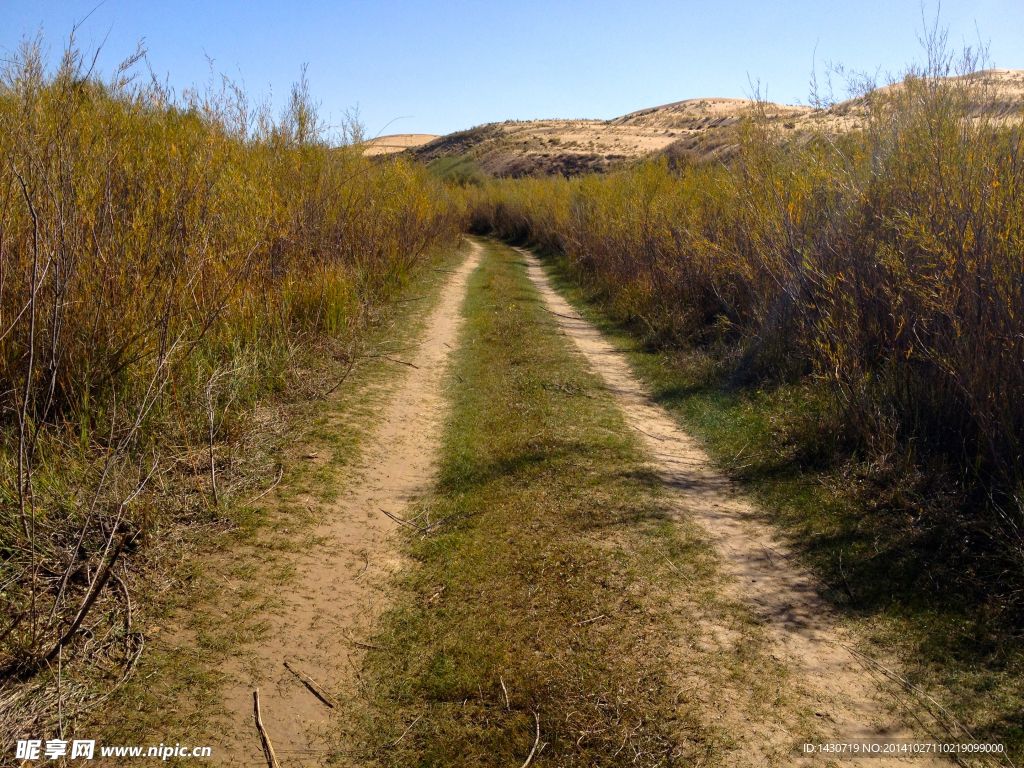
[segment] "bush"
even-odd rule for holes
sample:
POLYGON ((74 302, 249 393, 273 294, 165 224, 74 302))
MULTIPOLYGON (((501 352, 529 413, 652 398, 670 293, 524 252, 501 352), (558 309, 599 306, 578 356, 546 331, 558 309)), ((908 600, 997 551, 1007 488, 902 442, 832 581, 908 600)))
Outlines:
POLYGON ((968 62, 954 78, 951 59, 933 44, 930 63, 889 87, 864 93, 857 107, 866 114, 862 127, 841 136, 821 131, 797 141, 754 109, 740 129, 740 149, 726 164, 652 161, 606 177, 494 182, 467 195, 472 228, 560 253, 569 269, 614 312, 653 344, 669 346, 731 344, 739 347, 739 377, 812 376, 828 381, 850 437, 874 458, 932 454, 960 469, 956 476, 978 490, 975 522, 993 548, 985 549, 1019 579, 1024 573, 1024 516, 1022 512, 1024 409, 1024 179, 1021 118, 968 62))
POLYGON ((119 556, 124 563, 158 527, 150 482, 173 458, 209 441, 209 483, 176 500, 187 513, 199 516, 218 504, 214 443, 224 439, 238 410, 286 384, 298 350, 329 341, 341 357, 357 343, 376 307, 383 306, 433 248, 455 242, 459 223, 442 185, 420 168, 402 161, 374 162, 361 157, 358 126, 350 123, 334 145, 323 132, 304 81, 294 87, 289 107, 279 122, 230 83, 205 95, 189 91, 180 100, 155 83, 139 84, 127 74, 140 57, 128 61, 108 83, 93 76, 72 44, 50 72, 36 42, 27 44, 0 71, 0 495, 0 578, 3 582, 0 665, 29 674, 71 641, 119 556))

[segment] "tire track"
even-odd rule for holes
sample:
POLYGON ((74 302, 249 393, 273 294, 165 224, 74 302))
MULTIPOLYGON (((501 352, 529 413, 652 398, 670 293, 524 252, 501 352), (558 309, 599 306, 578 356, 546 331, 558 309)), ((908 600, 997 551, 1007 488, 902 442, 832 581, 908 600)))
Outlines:
POLYGON ((357 479, 339 502, 325 509, 326 517, 315 533, 326 540, 311 551, 295 557, 295 577, 274 592, 281 607, 265 617, 270 630, 242 656, 233 658, 224 666, 229 681, 222 688, 222 704, 227 716, 219 725, 224 734, 215 752, 229 765, 266 766, 253 719, 253 689, 259 686, 263 724, 283 765, 320 765, 334 743, 333 719, 340 709, 331 709, 285 665, 285 661, 330 692, 341 692, 341 710, 352 692, 364 647, 358 644, 387 603, 386 581, 402 564, 391 535, 400 526, 384 512, 402 517, 404 508, 430 487, 446 404, 442 392, 443 378, 462 323, 461 309, 469 276, 481 260, 482 248, 473 242, 471 251, 443 289, 404 380, 382 411, 374 432, 364 438, 370 449, 357 479))
MULTIPOLYGON (((526 259, 527 271, 554 320, 575 344, 614 396, 629 425, 636 431, 651 455, 662 480, 671 493, 676 514, 689 516, 705 529, 720 555, 722 569, 730 578, 720 589, 725 596, 743 601, 763 621, 776 654, 786 660, 795 678, 809 695, 824 730, 840 741, 920 741, 909 726, 891 712, 892 697, 902 698, 888 688, 845 647, 853 642, 821 599, 813 574, 792 564, 791 552, 772 528, 756 520, 751 502, 740 494, 735 484, 714 468, 698 442, 681 430, 673 418, 650 398, 630 368, 627 359, 553 289, 538 260, 530 251, 516 249, 526 259)), ((746 740, 737 757, 742 765, 758 765, 792 738, 771 733, 746 740), (774 744, 757 743, 774 739, 774 744)), ((918 712, 919 722, 940 739, 940 725, 918 712)), ((944 759, 922 757, 912 760, 916 766, 949 765, 944 759)), ((875 758, 872 765, 905 765, 907 760, 875 758)), ((710 628, 713 633, 729 634, 728 628, 710 628)), ((758 735, 773 729, 757 728, 758 735)), ((750 723, 743 729, 753 734, 750 723)))

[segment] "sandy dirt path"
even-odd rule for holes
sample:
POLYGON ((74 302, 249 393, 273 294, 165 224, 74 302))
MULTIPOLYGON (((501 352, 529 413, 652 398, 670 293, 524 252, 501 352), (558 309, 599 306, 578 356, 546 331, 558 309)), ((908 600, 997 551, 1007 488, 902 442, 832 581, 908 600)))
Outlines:
POLYGON ((456 345, 462 320, 460 311, 469 275, 478 264, 483 249, 473 243, 472 250, 444 288, 414 355, 402 357, 412 364, 402 384, 384 406, 375 431, 365 438, 370 448, 364 464, 354 471, 358 476, 337 504, 325 509, 326 518, 315 533, 327 540, 312 551, 296 557, 295 574, 275 595, 284 606, 266 617, 270 627, 265 640, 225 668, 229 681, 223 689, 223 705, 228 714, 221 747, 216 751, 227 765, 266 766, 253 718, 253 689, 259 688, 263 721, 282 766, 320 765, 332 743, 332 713, 283 663, 287 661, 343 701, 351 692, 363 650, 358 645, 386 603, 385 583, 401 563, 391 536, 399 525, 380 510, 404 517, 404 508, 427 489, 433 475, 446 405, 441 387, 450 352, 456 345))
MULTIPOLYGON (((851 642, 820 598, 813 575, 791 563, 789 550, 774 530, 754 519, 752 503, 739 494, 737 486, 713 468, 705 452, 646 391, 632 372, 626 359, 552 288, 537 258, 526 250, 516 249, 526 260, 528 274, 563 331, 573 341, 615 397, 630 426, 638 432, 655 461, 658 472, 671 493, 674 508, 701 524, 720 553, 722 569, 731 579, 721 586, 727 597, 740 599, 763 621, 779 657, 785 659, 797 683, 812 704, 821 724, 818 730, 843 741, 915 740, 913 732, 891 712, 892 697, 879 690, 878 683, 843 645, 851 642)), ((772 728, 739 723, 746 741, 735 757, 738 765, 758 765, 792 739, 772 728)), ((871 765, 950 765, 943 761, 922 757, 911 761, 872 758, 871 765)))

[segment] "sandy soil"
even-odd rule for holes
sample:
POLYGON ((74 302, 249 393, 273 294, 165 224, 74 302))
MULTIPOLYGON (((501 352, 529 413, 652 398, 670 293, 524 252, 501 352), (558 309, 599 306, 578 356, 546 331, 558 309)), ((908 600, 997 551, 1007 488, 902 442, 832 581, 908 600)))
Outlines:
POLYGON ((344 702, 346 690, 351 692, 363 651, 357 643, 366 640, 369 626, 386 604, 385 584, 401 563, 391 536, 399 525, 382 513, 382 509, 402 517, 406 506, 430 486, 445 406, 440 389, 450 350, 456 345, 468 276, 478 263, 482 249, 475 245, 471 254, 452 276, 427 324, 423 342, 412 356, 402 356, 414 365, 381 414, 375 433, 368 436, 369 456, 343 498, 330 509, 316 533, 327 541, 295 560, 296 575, 277 591, 283 607, 265 618, 271 624, 266 640, 229 664, 222 698, 228 721, 220 724, 225 735, 216 754, 226 756, 229 765, 266 766, 253 718, 253 690, 259 687, 263 721, 283 766, 319 765, 330 743, 332 712, 282 664, 287 661, 344 702))
MULTIPOLYGON (((892 697, 844 645, 854 642, 820 599, 813 576, 792 563, 790 551, 771 528, 755 520, 753 506, 726 477, 714 470, 698 443, 682 431, 667 412, 652 401, 630 369, 626 359, 553 290, 535 256, 520 249, 527 262, 529 275, 564 332, 571 338, 614 395, 628 422, 645 442, 670 493, 677 512, 697 521, 708 533, 721 556, 721 568, 730 579, 721 586, 727 597, 741 599, 765 624, 776 657, 784 659, 791 671, 791 681, 819 718, 816 731, 840 740, 914 740, 915 733, 891 711, 892 697)), ((733 715, 746 740, 732 757, 729 764, 759 765, 793 739, 776 728, 743 724, 743 713, 734 711, 733 715)), ((715 642, 732 633, 727 627, 706 626, 705 635, 715 642)), ((911 761, 917 766, 949 765, 942 761, 920 758, 911 761)), ((871 760, 872 766, 903 765, 906 761, 871 760)))
POLYGON ((382 136, 369 140, 365 144, 364 155, 369 156, 397 153, 410 148, 421 146, 440 137, 436 135, 424 134, 397 134, 386 136, 382 136))

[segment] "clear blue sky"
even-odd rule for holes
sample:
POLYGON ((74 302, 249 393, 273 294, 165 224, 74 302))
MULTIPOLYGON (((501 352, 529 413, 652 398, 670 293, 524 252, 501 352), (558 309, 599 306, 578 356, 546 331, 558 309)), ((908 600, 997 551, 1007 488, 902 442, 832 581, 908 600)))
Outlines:
MULTIPOLYGON (((357 104, 368 132, 374 134, 399 117, 385 132, 445 133, 492 121, 554 117, 609 118, 641 108, 693 97, 748 95, 750 80, 760 81, 773 101, 806 102, 812 59, 840 61, 853 69, 895 71, 919 57, 920 6, 917 0, 798 0, 794 2, 758 2, 754 0, 501 0, 333 2, 248 0, 107 0, 96 9, 97 0, 0 0, 0 45, 9 56, 23 36, 42 31, 56 59, 74 22, 93 12, 78 33, 86 49, 106 40, 99 66, 107 72, 143 39, 154 70, 179 89, 208 80, 207 54, 218 71, 243 80, 254 96, 272 94, 279 107, 305 62, 312 90, 326 115, 335 119, 357 104)), ((955 45, 989 42, 994 65, 1024 69, 1024 0, 945 0, 941 17, 955 45)), ((931 0, 925 10, 933 16, 937 5, 931 0)))

